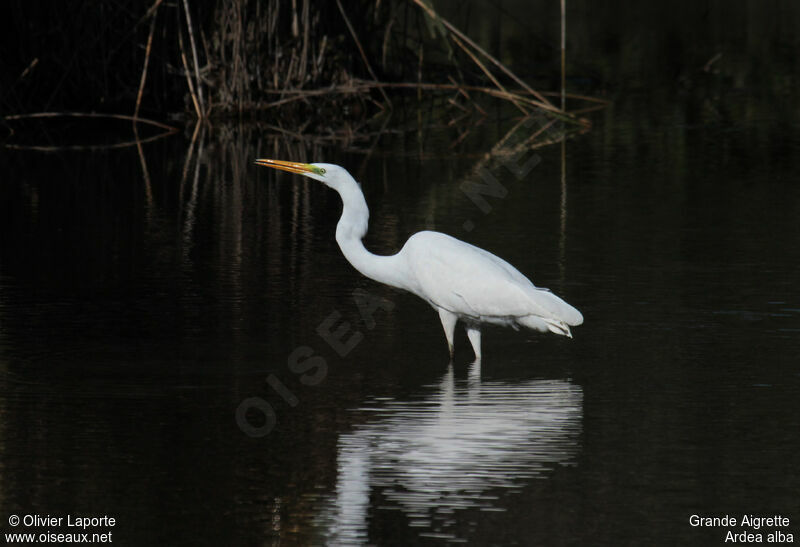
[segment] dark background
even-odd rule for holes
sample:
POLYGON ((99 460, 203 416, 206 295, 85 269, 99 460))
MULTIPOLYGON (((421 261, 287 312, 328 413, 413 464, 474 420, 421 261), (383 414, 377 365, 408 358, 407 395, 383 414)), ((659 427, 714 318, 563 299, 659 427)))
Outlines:
MULTIPOLYGON (((10 146, 115 143, 132 139, 129 124, 68 122, 15 125, 0 156, 0 525, 5 534, 9 514, 115 516, 114 543, 122 545, 435 544, 463 541, 478 545, 723 545, 726 529, 693 529, 688 516, 784 515, 797 538, 800 371, 798 367, 800 192, 797 62, 800 7, 796 2, 568 2, 568 91, 611 100, 609 107, 586 115, 593 127, 561 143, 524 151, 540 158, 535 169, 518 181, 497 155, 484 159, 518 119, 508 104, 485 101, 486 119, 475 116, 446 127, 461 112, 443 102, 398 93, 388 131, 350 140, 322 137, 310 127, 302 139, 253 124, 214 121, 196 132, 186 111, 182 77, 157 64, 145 104, 147 116, 179 125, 180 133, 137 147, 39 151, 10 146), (376 253, 393 253, 416 230, 432 227, 487 248, 579 308, 587 319, 571 339, 487 328, 481 369, 476 371, 463 333, 451 367, 436 314, 420 301, 362 278, 342 257, 332 238, 340 207, 337 195, 306 180, 256 169, 255 157, 342 163, 361 180, 372 214, 367 246, 376 253), (460 189, 480 165, 490 170, 510 192, 483 215, 460 189), (276 426, 266 437, 250 438, 237 426, 236 408, 249 397, 262 398, 276 411, 276 426), (366 336, 353 352, 341 358, 315 331, 334 310, 366 336), (327 360, 328 374, 318 386, 304 386, 288 366, 288 356, 301 345, 327 360), (395 303, 370 331, 351 299, 357 287, 395 303), (268 384, 273 374, 298 398, 293 408, 268 384)), ((7 115, 48 110, 132 112, 148 25, 135 27, 133 41, 122 32, 144 15, 140 5, 109 12, 109 3, 38 9, 36 3, 15 4, 5 25, 0 102, 7 115), (34 57, 40 62, 23 81, 17 78, 34 57)), ((558 84, 558 2, 451 3, 436 8, 538 89, 555 90, 558 84)), ((270 124, 294 127, 277 112, 264 114, 270 124)), ((165 25, 162 45, 165 59, 175 53, 165 25)), ((215 17, 197 12, 198 21, 211 25, 215 17)))

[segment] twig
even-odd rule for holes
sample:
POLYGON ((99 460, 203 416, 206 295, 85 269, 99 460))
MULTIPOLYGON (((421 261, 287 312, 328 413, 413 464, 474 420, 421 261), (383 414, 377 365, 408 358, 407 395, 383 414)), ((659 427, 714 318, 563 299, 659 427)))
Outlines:
POLYGON ((147 76, 147 72, 151 51, 152 42, 155 29, 155 25, 157 16, 157 8, 161 0, 156 0, 155 6, 155 10, 153 10, 146 48, 145 57, 136 102, 133 116, 134 120, 138 118, 143 92, 145 85, 147 76))
POLYGON ((483 93, 488 95, 507 100, 514 99, 543 109, 554 115, 566 116, 554 107, 549 107, 545 104, 520 94, 493 88, 476 86, 463 86, 448 84, 422 83, 421 84, 411 83, 387 83, 379 82, 375 83, 362 81, 357 82, 371 86, 394 88, 415 88, 420 85, 423 89, 443 90, 462 89, 483 93))
POLYGON ((292 0, 292 26, 291 24, 293 38, 297 38, 299 35, 299 29, 297 13, 297 7, 296 0, 292 0))
POLYGON ((711 70, 712 65, 720 59, 722 58, 723 54, 719 52, 709 59, 707 63, 703 66, 703 71, 709 73, 711 70))
POLYGON ((324 50, 326 46, 327 39, 327 35, 323 35, 322 39, 317 49, 318 53, 316 55, 313 50, 313 44, 312 47, 311 60, 313 64, 312 71, 312 80, 316 80, 320 74, 320 70, 321 66, 320 62, 324 54, 324 50))
MULTIPOLYGON (((417 83, 421 83, 422 79, 423 54, 424 51, 422 43, 420 43, 418 57, 419 60, 418 63, 417 83)), ((417 97, 418 101, 422 101, 422 89, 418 87, 417 93, 417 97)))
POLYGON ((472 101, 471 97, 470 96, 458 83, 452 76, 453 75, 448 75, 448 78, 451 83, 457 88, 459 93, 463 95, 468 99, 466 100, 472 101))
POLYGON ((470 115, 471 113, 470 111, 466 111, 466 112, 455 118, 450 119, 450 120, 447 124, 448 127, 451 127, 457 124, 470 115))
MULTIPOLYGON (((571 99, 575 99, 599 103, 603 105, 608 105, 612 104, 612 101, 602 98, 583 95, 572 93, 567 93, 566 97, 571 99)), ((560 93, 556 92, 542 92, 542 94, 549 96, 556 96, 560 93)))
POLYGON ((384 37, 382 47, 382 66, 385 72, 386 66, 386 60, 391 29, 394 24, 395 20, 394 11, 392 17, 387 26, 384 33, 384 37))
POLYGON ((302 86, 305 79, 306 74, 308 50, 309 30, 309 0, 303 0, 303 8, 302 12, 303 26, 303 44, 301 54, 301 58, 298 77, 299 85, 302 86))
POLYGON ((392 115, 390 111, 389 113, 385 118, 383 122, 381 127, 376 134, 374 139, 364 158, 358 171, 359 175, 359 179, 363 178, 363 174, 368 160, 372 155, 381 137, 385 132, 392 115))
POLYGON ((107 56, 109 59, 114 57, 122 45, 127 43, 128 38, 134 33, 140 24, 147 20, 163 1, 164 0, 155 0, 154 4, 146 12, 125 34, 118 38, 119 45, 111 49, 107 56))
MULTIPOLYGON (((348 28, 354 40, 364 62, 369 73, 376 83, 378 80, 369 62, 362 46, 348 18, 340 0, 336 0, 337 5, 348 28)), ((380 89, 381 92, 387 104, 391 109, 391 102, 384 89, 380 89)))
POLYGON ((566 0, 560 0, 561 16, 561 110, 566 111, 565 73, 566 59, 566 0))
MULTIPOLYGON (((503 90, 491 87, 463 85, 457 83, 447 84, 443 83, 409 82, 392 83, 353 79, 345 85, 333 86, 322 89, 264 90, 265 94, 279 94, 284 96, 280 99, 266 104, 249 105, 253 110, 265 110, 315 96, 364 93, 374 88, 417 89, 440 91, 447 91, 454 90, 472 99, 468 92, 480 93, 501 99, 511 101, 515 100, 521 103, 542 109, 550 115, 567 122, 585 124, 580 120, 575 119, 572 113, 564 113, 557 109, 553 110, 542 103, 523 94, 525 90, 513 91, 503 90)), ((602 99, 573 94, 567 94, 568 98, 582 99, 599 104, 598 108, 602 108, 611 102, 602 99)), ((473 101, 475 108, 485 116, 486 112, 473 101)))
POLYGON ((595 111, 601 110, 607 107, 606 105, 600 104, 594 106, 570 111, 570 114, 575 115, 584 114, 595 111))
POLYGON ((468 92, 460 85, 458 83, 452 76, 453 75, 448 75, 448 78, 453 85, 457 87, 459 93, 466 97, 473 105, 483 116, 487 116, 487 113, 474 101, 472 99, 468 92))
POLYGON ((201 80, 199 70, 199 64, 196 45, 189 7, 188 4, 188 0, 183 0, 184 8, 189 35, 189 37, 194 63, 195 76, 197 83, 198 100, 201 112, 205 114, 205 106, 201 80))
POLYGON ((509 70, 506 66, 484 50, 462 32, 455 27, 448 21, 442 18, 430 7, 421 0, 413 0, 413 2, 423 9, 429 16, 439 21, 449 30, 480 53, 518 84, 536 97, 543 103, 549 106, 549 109, 558 110, 549 101, 509 70))
POLYGON ((469 128, 465 130, 459 135, 459 136, 449 147, 451 150, 456 147, 468 136, 471 131, 469 128))
POLYGON ((39 61, 38 57, 37 57, 32 60, 32 61, 21 74, 18 79, 17 81, 22 81, 37 65, 39 61))
MULTIPOLYGON (((461 110, 465 112, 469 112, 469 110, 462 105, 457 102, 454 98, 450 97, 447 99, 448 103, 461 110)), ((458 96, 457 94, 456 97, 458 96)))
POLYGON ((202 119, 203 115, 200 107, 191 76, 191 72, 189 68, 182 37, 182 31, 179 26, 177 30, 179 46, 181 54, 181 58, 190 94, 198 119, 202 119))
POLYGON ((295 64, 296 60, 296 56, 292 55, 290 59, 289 65, 284 76, 284 82, 283 91, 287 91, 292 85, 291 77, 295 64))
MULTIPOLYGON (((5 94, 13 90, 15 86, 26 78, 35 68, 39 62, 38 56, 31 61, 31 62, 22 72, 14 83, 4 89, 0 94, 0 100, 2 100, 5 94)), ((14 130, 9 127, 8 129, 12 135, 14 130)))
POLYGON ((265 93, 279 93, 287 96, 279 100, 260 106, 256 105, 255 108, 261 110, 271 108, 313 96, 357 93, 366 91, 373 88, 424 89, 433 90, 465 90, 486 94, 498 98, 511 101, 515 100, 545 110, 552 115, 569 121, 574 122, 569 115, 547 107, 540 102, 520 94, 489 87, 469 86, 453 84, 423 83, 391 83, 362 80, 351 80, 349 84, 341 86, 333 86, 323 89, 295 90, 282 91, 272 90, 265 90, 265 93))
MULTIPOLYGON (((508 93, 504 87, 480 60, 462 43, 460 39, 453 35, 453 39, 459 47, 468 54, 479 67, 490 79, 495 85, 499 89, 504 93, 508 93)), ((509 98, 517 108, 527 115, 528 111, 518 103, 516 99, 511 95, 509 93, 509 98)))

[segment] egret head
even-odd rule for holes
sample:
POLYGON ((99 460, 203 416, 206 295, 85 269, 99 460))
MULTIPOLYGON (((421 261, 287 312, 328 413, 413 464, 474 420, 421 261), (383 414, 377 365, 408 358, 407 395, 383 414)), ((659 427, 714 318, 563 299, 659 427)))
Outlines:
POLYGON ((343 168, 335 164, 319 163, 310 163, 310 164, 267 159, 258 159, 254 162, 258 165, 265 166, 302 175, 317 180, 330 187, 336 190, 340 190, 343 185, 354 181, 351 175, 343 168))

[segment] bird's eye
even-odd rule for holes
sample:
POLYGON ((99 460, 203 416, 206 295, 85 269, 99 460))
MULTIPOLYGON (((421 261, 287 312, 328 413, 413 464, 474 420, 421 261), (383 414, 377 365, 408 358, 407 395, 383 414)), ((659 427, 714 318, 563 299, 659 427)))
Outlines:
POLYGON ((320 168, 319 173, 324 175, 326 172, 327 171, 323 168, 320 168))

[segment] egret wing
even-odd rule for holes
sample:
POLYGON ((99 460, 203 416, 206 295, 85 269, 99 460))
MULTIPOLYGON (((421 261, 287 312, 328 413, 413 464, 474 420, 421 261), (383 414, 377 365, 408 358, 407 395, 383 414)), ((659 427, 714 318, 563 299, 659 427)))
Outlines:
POLYGON ((473 317, 477 319, 490 317, 511 319, 532 314, 547 318, 562 320, 571 324, 581 318, 579 312, 548 291, 536 288, 531 281, 510 264, 489 252, 449 236, 436 232, 421 232, 411 237, 402 252, 406 257, 408 265, 416 282, 415 292, 435 306, 442 307, 459 314, 473 317))

